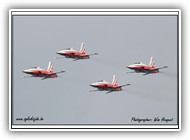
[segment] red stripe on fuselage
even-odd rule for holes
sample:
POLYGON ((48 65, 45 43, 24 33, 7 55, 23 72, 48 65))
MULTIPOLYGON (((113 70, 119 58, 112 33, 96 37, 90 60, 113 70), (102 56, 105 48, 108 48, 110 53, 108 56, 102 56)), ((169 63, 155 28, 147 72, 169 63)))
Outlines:
POLYGON ((73 56, 81 56, 85 54, 84 52, 78 52, 72 51, 68 51, 64 53, 66 54, 64 55, 73 56))
POLYGON ((88 59, 89 57, 87 54, 86 56, 84 52, 78 52, 68 51, 70 52, 65 52, 64 55, 69 57, 73 58, 77 57, 76 58, 78 57, 82 59, 88 59))
POLYGON ((134 69, 141 70, 150 70, 154 68, 154 66, 141 65, 137 65, 139 66, 134 66, 134 69))
POLYGON ((99 83, 95 86, 97 86, 97 88, 107 89, 111 88, 109 89, 113 89, 114 87, 114 91, 118 91, 123 90, 120 88, 122 87, 117 87, 117 85, 112 84, 108 83, 99 83), (116 86, 117 88, 115 88, 116 86))
POLYGON ((41 70, 32 70, 31 74, 43 74, 41 75, 49 74, 53 73, 53 71, 41 70))

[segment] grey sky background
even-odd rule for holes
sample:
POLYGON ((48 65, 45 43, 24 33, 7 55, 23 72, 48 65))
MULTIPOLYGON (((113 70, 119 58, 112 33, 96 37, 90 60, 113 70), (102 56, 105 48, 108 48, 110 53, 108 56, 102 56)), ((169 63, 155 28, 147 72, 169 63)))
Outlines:
MULTIPOLYGON (((138 123, 130 121, 132 117, 141 118, 151 118, 158 117, 173 118, 172 124, 177 124, 177 16, 14 16, 13 21, 13 120, 14 124, 22 124, 22 121, 16 121, 16 118, 24 118, 30 116, 38 117, 43 117, 44 121, 30 122, 25 122, 33 124, 129 124, 138 123), (27 75, 21 72, 33 66, 39 66, 46 69, 49 61, 53 62, 54 72, 64 70, 67 72, 59 75, 64 77, 42 80, 39 78, 22 78, 27 75), (168 65, 168 67, 157 74, 152 74, 145 76, 141 74, 125 74, 126 71, 132 71, 125 67, 139 61, 149 65, 150 56, 154 57, 155 63, 157 67, 168 65), (85 44, 87 54, 98 52, 99 54, 88 60, 74 61, 71 59, 53 59, 58 56, 55 52, 70 47, 78 51, 82 42, 85 44), (104 94, 107 92, 88 92, 94 89, 88 85, 99 80, 104 80, 111 82, 114 73, 120 85, 128 83, 132 86, 124 87, 122 92, 113 92, 109 94, 104 94)), ((166 124, 164 121, 151 124, 166 124)))

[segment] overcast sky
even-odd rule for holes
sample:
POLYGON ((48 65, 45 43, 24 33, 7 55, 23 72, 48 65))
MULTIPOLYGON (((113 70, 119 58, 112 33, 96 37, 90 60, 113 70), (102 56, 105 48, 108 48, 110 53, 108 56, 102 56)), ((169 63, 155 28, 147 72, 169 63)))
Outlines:
MULTIPOLYGON (((170 124, 177 124, 177 26, 177 16, 14 16, 13 21, 13 120, 14 124, 30 123, 33 124, 132 124, 137 122, 131 121, 132 117, 153 119, 155 117, 173 119, 170 124), (39 78, 22 78, 27 75, 21 72, 24 70, 36 65, 47 70, 48 61, 52 61, 54 72, 63 70, 67 73, 59 74, 61 77, 52 79, 42 80, 39 78), (135 74, 124 74, 130 70, 125 67, 139 61, 149 65, 151 55, 154 59, 157 67, 168 65, 168 69, 163 69, 160 73, 143 76, 139 73, 135 74), (74 61, 70 59, 53 59, 58 56, 55 52, 70 47, 78 51, 82 42, 85 44, 87 55, 96 52, 100 55, 93 56, 88 60, 74 61), (123 88, 124 90, 120 92, 113 92, 107 95, 105 91, 92 92, 88 92, 95 89, 88 85, 102 79, 112 83, 113 74, 115 74, 119 85, 129 83, 132 85, 123 88), (44 117, 44 121, 29 122, 16 121, 16 118, 25 118, 29 116, 44 117)), ((167 124, 164 122, 156 122, 159 124, 167 124)), ((150 123, 155 125, 155 122, 150 123)))

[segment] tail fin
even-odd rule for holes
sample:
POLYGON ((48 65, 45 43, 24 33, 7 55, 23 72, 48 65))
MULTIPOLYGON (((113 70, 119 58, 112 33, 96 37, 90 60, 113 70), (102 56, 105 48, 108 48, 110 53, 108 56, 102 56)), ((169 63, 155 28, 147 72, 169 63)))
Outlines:
POLYGON ((84 45, 84 43, 81 44, 80 52, 83 54, 85 54, 86 53, 84 45))
POLYGON ((117 76, 113 75, 113 79, 112 83, 114 86, 118 86, 117 79, 116 81, 116 77, 117 76))
POLYGON ((149 67, 150 65, 151 68, 155 68, 155 64, 152 56, 150 59, 149 67))
POLYGON ((49 62, 47 70, 49 72, 53 72, 53 67, 51 62, 49 62))

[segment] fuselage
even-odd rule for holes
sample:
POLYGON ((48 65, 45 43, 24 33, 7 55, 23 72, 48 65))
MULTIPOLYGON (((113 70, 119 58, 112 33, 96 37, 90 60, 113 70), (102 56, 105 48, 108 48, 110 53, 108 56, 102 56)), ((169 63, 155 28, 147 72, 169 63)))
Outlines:
POLYGON ((127 68, 134 70, 137 72, 147 73, 148 72, 152 73, 156 73, 160 71, 158 69, 154 69, 155 67, 156 66, 151 66, 138 62, 140 63, 136 63, 128 66, 127 68))
POLYGON ((84 52, 80 52, 75 50, 71 48, 67 48, 69 49, 62 50, 57 52, 57 54, 62 55, 68 58, 75 58, 79 59, 77 58, 82 59, 88 59, 89 57, 87 54, 86 56, 84 52))
POLYGON ((27 69, 23 71, 24 73, 29 74, 36 77, 46 77, 48 75, 51 77, 49 78, 54 78, 58 76, 55 74, 51 74, 54 72, 52 70, 48 71, 40 68, 41 67, 32 67, 34 68, 27 69))
POLYGON ((99 81, 91 84, 90 86, 97 88, 99 89, 97 90, 104 91, 102 90, 107 91, 118 91, 122 90, 120 86, 119 88, 118 86, 107 82, 102 80, 103 81, 99 81))

